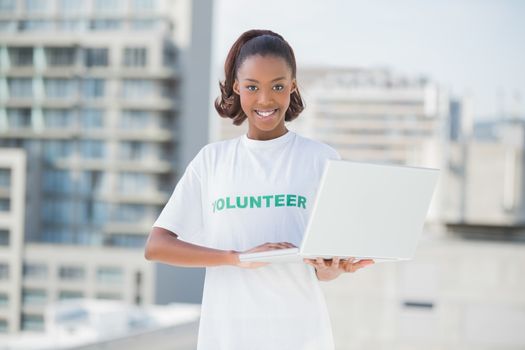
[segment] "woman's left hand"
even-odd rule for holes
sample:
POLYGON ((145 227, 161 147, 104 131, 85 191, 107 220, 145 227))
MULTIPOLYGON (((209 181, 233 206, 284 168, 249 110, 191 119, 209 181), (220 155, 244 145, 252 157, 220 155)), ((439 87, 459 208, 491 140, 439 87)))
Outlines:
POLYGON ((323 281, 327 281, 332 280, 336 278, 344 272, 348 272, 352 273, 366 266, 374 264, 374 261, 371 259, 365 259, 354 262, 356 260, 353 258, 345 259, 341 260, 340 258, 336 257, 335 258, 326 260, 322 258, 310 259, 305 258, 303 261, 308 264, 315 267, 317 276, 319 280, 323 281))

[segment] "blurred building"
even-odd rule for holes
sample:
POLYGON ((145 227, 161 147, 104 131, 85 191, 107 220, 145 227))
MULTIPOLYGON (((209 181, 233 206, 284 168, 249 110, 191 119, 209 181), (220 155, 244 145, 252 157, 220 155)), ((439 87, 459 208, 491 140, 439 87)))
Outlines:
MULTIPOLYGON (((0 4, 0 332, 13 333, 22 330, 43 330, 44 308, 48 302, 79 297, 120 300, 135 304, 165 303, 176 298, 173 271, 144 260, 144 243, 154 221, 167 200, 186 163, 207 140, 207 115, 199 112, 198 106, 208 99, 209 76, 206 67, 210 56, 211 4, 207 1, 197 3, 187 0, 2 0, 0 4), (198 115, 189 115, 185 106, 193 104, 198 115)), ((198 302, 200 290, 194 288, 192 297, 198 302)))
POLYGON ((446 181, 448 187, 448 191, 444 205, 444 221, 450 231, 464 235, 473 235, 487 239, 508 240, 519 239, 525 232, 525 121, 521 119, 501 119, 503 120, 487 121, 476 123, 467 135, 465 134, 456 141, 450 143, 448 153, 448 169, 446 181))
POLYGON ((150 347, 161 350, 193 350, 196 346, 200 306, 192 304, 173 303, 166 305, 150 305, 146 307, 140 307, 116 301, 85 299, 70 299, 48 304, 45 309, 45 332, 28 332, 22 337, 16 335, 4 336, 0 348, 4 350, 40 350, 75 349, 92 350, 99 349, 116 350, 120 349, 139 350, 150 347))

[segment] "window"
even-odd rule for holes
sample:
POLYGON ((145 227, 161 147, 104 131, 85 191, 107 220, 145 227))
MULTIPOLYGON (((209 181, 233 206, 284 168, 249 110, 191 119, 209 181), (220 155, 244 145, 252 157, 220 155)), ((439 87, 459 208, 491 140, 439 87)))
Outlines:
MULTIPOLYGON (((79 215, 79 223, 85 225, 92 225, 98 227, 103 226, 107 221, 108 216, 107 211, 108 205, 105 203, 91 199, 87 199, 87 200, 80 202, 79 215)), ((93 235, 92 232, 81 233, 84 235, 93 235)), ((94 233, 94 234, 98 236, 99 232, 94 233)))
POLYGON ((117 293, 116 293, 101 292, 96 294, 96 299, 111 300, 122 300, 122 298, 121 294, 117 293))
POLYGON ((120 126, 125 129, 137 129, 141 130, 146 129, 149 125, 152 118, 152 112, 148 111, 136 110, 123 110, 121 115, 120 122, 120 126))
POLYGON ((119 283, 123 282, 123 271, 121 268, 115 267, 99 267, 96 273, 96 277, 98 282, 119 283))
POLYGON ((48 1, 46 0, 25 0, 25 8, 28 14, 29 13, 45 13, 48 9, 48 1))
POLYGON ((162 192, 166 192, 167 193, 173 191, 174 184, 175 182, 170 175, 166 174, 159 174, 157 177, 157 190, 162 192))
POLYGON ((24 331, 43 331, 44 327, 44 320, 43 315, 37 315, 22 313, 21 322, 21 329, 24 331))
POLYGON ((156 5, 154 0, 132 0, 131 2, 131 6, 133 10, 139 13, 143 11, 151 11, 155 9, 155 5, 156 5))
POLYGON ((93 228, 85 229, 86 228, 79 230, 77 240, 78 244, 87 245, 95 245, 99 246, 102 245, 102 237, 103 237, 101 229, 95 229, 93 228))
POLYGON ((83 298, 83 292, 79 291, 60 291, 58 296, 59 300, 76 299, 83 298))
POLYGON ((53 22, 52 22, 48 20, 24 20, 19 22, 19 30, 22 31, 34 31, 41 30, 43 31, 52 29, 53 22))
POLYGON ((124 141, 119 143, 119 158, 123 160, 136 160, 145 159, 146 157, 147 144, 143 142, 139 141, 124 141))
POLYGON ((121 26, 121 21, 113 19, 96 19, 91 21, 90 22, 90 28, 93 30, 115 30, 120 28, 121 26))
POLYGON ((160 90, 161 96, 168 98, 172 98, 174 95, 175 88, 175 84, 174 82, 169 80, 165 80, 165 81, 160 82, 160 90))
MULTIPOLYGON (((17 22, 15 21, 4 20, 0 20, 0 32, 15 32, 17 29, 17 22)), ((1 3, 2 0, 0 0, 1 3)))
POLYGON ((121 193, 134 193, 137 188, 146 191, 153 189, 153 178, 148 174, 133 172, 120 172, 118 180, 118 191, 121 193))
MULTIPOLYGON (((75 244, 75 237, 71 231, 68 227, 58 227, 54 225, 50 227, 44 226, 42 232, 42 236, 41 241, 46 242, 60 244, 75 244)), ((66 221, 68 217, 64 218, 57 218, 51 217, 48 221, 54 220, 57 221, 61 220, 62 221, 66 221)))
POLYGON ((44 124, 46 128, 68 128, 74 126, 74 115, 72 110, 64 109, 45 109, 43 114, 44 120, 44 124))
POLYGON ((58 29, 62 31, 73 32, 80 32, 85 31, 87 27, 87 23, 85 20, 79 19, 65 19, 63 20, 57 20, 56 22, 58 26, 58 29))
POLYGON ((112 234, 105 237, 104 244, 108 246, 122 247, 133 248, 144 248, 146 241, 146 236, 134 234, 112 234))
POLYGON ((104 79, 94 78, 83 79, 82 92, 84 97, 87 98, 103 98, 105 94, 105 81, 104 79))
POLYGON ((59 275, 60 279, 65 280, 81 280, 85 278, 85 270, 83 267, 77 266, 61 266, 59 269, 59 275))
POLYGON ((0 212, 9 212, 10 210, 10 199, 8 198, 0 198, 0 212))
POLYGON ((80 153, 83 158, 92 159, 100 159, 104 158, 105 154, 105 146, 104 141, 96 140, 80 140, 80 153))
POLYGON ((85 54, 85 63, 86 67, 108 67, 108 48, 86 48, 84 52, 85 54))
POLYGON ((15 11, 16 7, 16 0, 0 0, 0 13, 5 14, 10 13, 15 11))
POLYGON ((45 193, 53 193, 72 194, 74 189, 74 183, 72 177, 71 171, 63 170, 50 169, 43 171, 43 182, 42 187, 45 193))
POLYGON ((58 78, 46 78, 45 81, 45 93, 47 98, 58 99, 67 99, 76 97, 77 93, 77 85, 76 81, 70 79, 58 78))
POLYGON ((91 193, 92 194, 96 194, 100 192, 104 189, 105 173, 99 171, 94 170, 90 171, 82 171, 79 181, 79 189, 80 193, 87 194, 91 193))
POLYGON ((0 198, 0 212, 9 212, 10 210, 10 199, 8 198, 0 198))
POLYGON ((9 278, 9 265, 5 263, 0 263, 0 280, 8 280, 9 278))
POLYGON ((125 99, 138 99, 136 98, 144 99, 152 98, 155 94, 155 86, 154 81, 150 80, 140 79, 124 79, 122 82, 122 97, 125 99))
POLYGON ((124 49, 124 60, 123 65, 127 67, 143 67, 147 66, 147 49, 143 47, 139 47, 133 48, 129 47, 124 49))
MULTIPOLYGON (((41 207, 42 221, 47 224, 70 224, 76 222, 75 208, 76 206, 74 201, 70 199, 56 198, 46 198, 45 202, 46 204, 41 207)), ((56 230, 70 237, 63 237, 65 240, 65 242, 70 242, 73 235, 71 232, 65 231, 61 227, 56 230)))
POLYGON ((104 111, 100 109, 85 109, 81 111, 81 122, 82 128, 87 129, 95 129, 102 128, 104 125, 103 118, 104 120, 104 111))
POLYGON ((8 331, 8 324, 7 320, 3 319, 0 319, 0 333, 7 333, 8 331))
POLYGON ((159 22, 153 19, 136 19, 131 21, 131 27, 133 30, 142 31, 155 29, 158 23, 159 22))
POLYGON ((48 270, 46 265, 37 263, 24 263, 23 268, 23 276, 29 278, 40 279, 44 279, 48 277, 48 270))
POLYGON ((95 0, 94 3, 94 8, 96 12, 118 12, 123 9, 122 8, 122 4, 123 5, 121 0, 95 0))
POLYGON ((75 49, 67 47, 49 47, 45 49, 47 65, 53 67, 69 66, 73 66, 75 62, 75 49))
POLYGON ((0 308, 4 308, 8 306, 8 302, 9 298, 8 299, 8 294, 4 293, 0 293, 0 308))
POLYGON ((22 291, 22 303, 26 305, 40 305, 45 304, 46 300, 46 291, 41 289, 32 289, 24 288, 22 291))
POLYGON ((47 140, 43 142, 43 155, 45 160, 51 161, 62 158, 68 158, 72 153, 73 149, 72 148, 73 146, 70 140, 47 140))
POLYGON ((166 44, 164 47, 163 52, 163 65, 166 67, 174 67, 176 62, 176 48, 174 45, 170 44, 166 44))
POLYGON ((167 129, 172 129, 176 127, 176 122, 178 122, 178 119, 175 119, 174 115, 172 113, 168 112, 163 112, 159 117, 160 121, 159 119, 158 125, 160 128, 167 129))
POLYGON ((32 78, 10 78, 8 80, 9 92, 11 97, 18 98, 32 98, 33 96, 32 84, 33 84, 32 78))
POLYGON ((31 110, 27 108, 17 108, 15 109, 7 109, 7 116, 8 124, 9 128, 15 129, 24 128, 31 128, 31 110))
POLYGON ((139 204, 119 204, 114 207, 112 221, 119 222, 133 223, 134 222, 140 222, 146 213, 146 209, 145 205, 139 204))
POLYGON ((65 14, 76 14, 83 13, 81 12, 85 9, 84 6, 84 0, 60 0, 59 3, 59 9, 65 14))
POLYGON ((3 168, 5 169, 0 168, 0 188, 8 189, 11 185, 11 171, 12 170, 3 168))
POLYGON ((9 246, 10 242, 10 234, 9 230, 5 229, 0 229, 0 246, 9 246))
POLYGON ((32 66, 33 64, 33 47, 12 47, 8 49, 9 53, 10 64, 15 67, 32 66))

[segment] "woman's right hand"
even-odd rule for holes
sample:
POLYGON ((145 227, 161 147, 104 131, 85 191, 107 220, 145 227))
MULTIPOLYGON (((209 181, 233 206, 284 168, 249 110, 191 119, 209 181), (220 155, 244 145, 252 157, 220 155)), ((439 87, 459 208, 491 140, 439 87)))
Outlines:
POLYGON ((268 242, 250 249, 246 251, 241 252, 237 252, 236 257, 237 261, 235 266, 243 268, 256 268, 271 264, 267 262, 241 262, 239 258, 240 254, 248 253, 252 253, 272 250, 281 249, 296 248, 296 246, 291 243, 287 242, 280 242, 274 243, 268 242))

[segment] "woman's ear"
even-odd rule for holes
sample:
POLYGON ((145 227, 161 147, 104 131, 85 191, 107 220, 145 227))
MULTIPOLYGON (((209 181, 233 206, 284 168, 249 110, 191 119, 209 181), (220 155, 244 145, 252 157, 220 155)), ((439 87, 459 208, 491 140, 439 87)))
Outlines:
POLYGON ((297 84, 295 79, 293 79, 292 82, 290 93, 291 94, 297 91, 297 84))
POLYGON ((233 87, 233 91, 238 95, 240 95, 239 83, 237 79, 234 82, 233 87))

